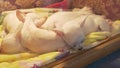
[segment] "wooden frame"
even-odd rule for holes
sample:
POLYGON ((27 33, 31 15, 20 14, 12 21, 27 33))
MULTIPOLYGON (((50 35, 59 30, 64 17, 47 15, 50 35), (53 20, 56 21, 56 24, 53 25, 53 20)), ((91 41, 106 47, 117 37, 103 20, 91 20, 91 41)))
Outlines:
POLYGON ((115 36, 110 38, 107 42, 102 43, 98 46, 91 49, 85 51, 81 51, 77 53, 73 54, 70 55, 62 59, 57 61, 43 66, 42 68, 83 68, 89 64, 99 59, 104 57, 109 54, 110 54, 115 51, 119 49, 120 49, 120 34, 119 34, 115 36))

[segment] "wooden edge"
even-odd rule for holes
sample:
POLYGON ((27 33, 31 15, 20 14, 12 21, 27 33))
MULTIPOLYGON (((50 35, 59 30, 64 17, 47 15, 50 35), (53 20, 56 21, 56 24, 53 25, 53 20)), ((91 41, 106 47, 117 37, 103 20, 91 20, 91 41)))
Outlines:
POLYGON ((104 43, 103 43, 96 47, 86 51, 81 51, 77 53, 73 54, 70 55, 62 59, 52 63, 42 66, 42 68, 82 68, 95 61, 106 56, 106 55, 110 54, 115 51, 119 49, 120 49, 120 34, 116 36, 111 38, 111 39, 104 43))

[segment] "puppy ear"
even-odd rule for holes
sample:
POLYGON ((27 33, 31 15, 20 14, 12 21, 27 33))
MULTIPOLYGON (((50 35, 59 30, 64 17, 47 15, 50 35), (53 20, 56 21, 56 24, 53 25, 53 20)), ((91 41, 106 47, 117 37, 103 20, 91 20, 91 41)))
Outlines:
POLYGON ((25 21, 25 14, 18 10, 16 10, 16 15, 19 20, 23 22, 25 21))

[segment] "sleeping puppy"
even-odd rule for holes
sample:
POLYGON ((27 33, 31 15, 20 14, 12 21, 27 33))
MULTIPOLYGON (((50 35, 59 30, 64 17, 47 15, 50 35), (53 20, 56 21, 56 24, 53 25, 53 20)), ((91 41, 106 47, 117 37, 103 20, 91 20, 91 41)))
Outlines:
MULTIPOLYGON (((21 39, 21 30, 23 26, 24 22, 24 18, 26 14, 23 13, 18 10, 15 11, 10 13, 4 18, 3 25, 4 29, 3 27, 3 32, 4 32, 2 36, 4 37, 2 37, 3 39, 2 44, 1 42, 1 46, 0 49, 1 47, 1 52, 4 53, 15 53, 24 52, 28 50, 26 48, 22 46, 21 39)), ((44 23, 45 19, 46 18, 42 18, 42 20, 38 20, 38 22, 40 21, 41 23, 43 21, 44 23)), ((40 25, 40 23, 36 23, 34 24, 39 25, 40 25)), ((38 27, 40 26, 36 26, 38 27)))
POLYGON ((41 28, 38 28, 35 23, 36 23, 36 22, 39 18, 36 17, 38 16, 34 13, 30 13, 26 15, 25 20, 23 27, 21 31, 21 40, 22 38, 21 42, 22 42, 24 47, 28 48, 30 51, 39 53, 43 53, 47 52, 54 51, 60 48, 64 48, 65 47, 65 43, 63 41, 54 31, 41 28))
MULTIPOLYGON (((25 45, 20 41, 22 40, 21 35, 21 31, 23 27, 25 20, 25 18, 27 14, 25 14, 19 11, 15 11, 17 12, 13 12, 7 15, 4 20, 3 25, 5 34, 6 34, 3 38, 3 40, 1 44, 1 52, 4 53, 16 53, 28 51, 26 47, 22 46, 25 45), (12 20, 13 17, 14 20, 12 20), (12 24, 15 23, 15 25, 12 24)), ((36 19, 35 22, 31 22, 37 27, 35 28, 40 28, 40 24, 41 26, 46 20, 46 13, 45 15, 43 14, 40 16, 36 14, 35 15, 37 16, 32 18, 36 19)), ((24 34, 27 35, 25 34, 26 32, 25 30, 24 34)), ((28 14, 29 16, 29 13, 28 14)))
POLYGON ((4 31, 3 35, 4 33, 3 37, 9 33, 11 33, 15 31, 19 25, 19 24, 23 23, 17 18, 17 14, 20 12, 16 11, 18 12, 12 12, 6 15, 3 21, 3 25, 2 23, 3 27, 3 33, 4 31))
MULTIPOLYGON (((85 36, 92 32, 101 31, 110 31, 110 26, 108 22, 107 24, 107 22, 104 18, 103 16, 95 15, 96 14, 92 14, 90 15, 81 15, 81 16, 67 22, 61 27, 59 28, 56 27, 54 30, 59 31, 63 33, 63 40, 64 40, 68 43, 70 43, 68 44, 72 47, 76 46, 77 47, 79 46, 80 47, 85 38, 85 36)), ((78 49, 80 48, 76 48, 78 49)))
POLYGON ((42 25, 43 28, 47 28, 49 30, 54 30, 60 34, 64 35, 64 37, 62 36, 67 43, 69 43, 70 46, 79 45, 81 44, 84 39, 84 37, 88 34, 92 32, 99 31, 110 31, 110 26, 109 24, 104 17, 104 16, 97 15, 93 14, 92 10, 90 8, 86 7, 85 7, 82 9, 73 10, 73 12, 58 12, 54 14, 49 17, 48 18, 45 23, 45 24, 42 25))

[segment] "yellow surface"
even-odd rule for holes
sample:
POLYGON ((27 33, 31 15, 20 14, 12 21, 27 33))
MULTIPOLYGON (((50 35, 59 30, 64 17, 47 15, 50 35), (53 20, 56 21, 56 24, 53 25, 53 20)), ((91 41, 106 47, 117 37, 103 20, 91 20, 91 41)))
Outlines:
POLYGON ((60 52, 50 52, 50 53, 42 54, 42 55, 38 55, 37 57, 36 54, 31 54, 31 53, 14 54, 14 55, 0 55, 0 61, 1 63, 0 63, 0 68, 8 68, 9 67, 9 68, 23 68, 24 67, 24 64, 23 65, 21 63, 27 62, 26 63, 35 62, 35 61, 39 61, 39 62, 42 61, 42 62, 50 62, 51 61, 52 62, 53 60, 56 60, 54 58, 60 54, 60 52), (36 56, 36 57, 30 58, 31 56, 36 56), (14 62, 9 62, 14 60, 14 62), (15 60, 18 60, 18 61, 15 61, 15 60), (24 60, 22 60, 24 58, 24 60), (4 62, 5 60, 6 62, 4 62), (22 59, 20 60, 20 59, 22 59), (21 58, 20 58, 21 57, 21 58), (19 60, 18 59, 19 59, 19 60))
POLYGON ((27 59, 38 55, 39 54, 29 53, 20 53, 18 54, 0 54, 0 62, 9 62, 23 59, 27 59))
POLYGON ((85 41, 83 43, 84 46, 87 46, 95 42, 103 40, 110 36, 111 34, 112 33, 106 31, 104 32, 93 32, 86 36, 85 41))
POLYGON ((113 25, 113 33, 114 33, 118 32, 116 33, 120 32, 120 20, 115 20, 117 21, 113 22, 112 27, 113 25))
MULTIPOLYGON (((40 55, 33 53, 26 53, 12 54, 0 54, 0 68, 24 68, 19 64, 24 61, 29 62, 35 61, 40 60, 38 61, 46 62, 52 60, 50 61, 55 60, 53 59, 61 53, 59 52, 52 52, 48 53, 40 55)), ((86 37, 86 38, 84 42, 84 45, 88 45, 99 40, 103 40, 104 39, 108 36, 111 35, 107 32, 94 32, 90 34, 86 37)), ((114 22, 117 23, 112 25, 115 27, 116 31, 119 27, 116 27, 117 25, 116 24, 119 24, 120 26, 120 20, 118 20, 114 22)), ((43 11, 42 9, 35 9, 36 12, 43 11)), ((0 25, 0 34, 2 31, 2 25, 0 25)), ((50 14, 46 13, 45 13, 46 16, 50 14)), ((1 37, 0 39, 0 43, 2 41, 1 37)))

